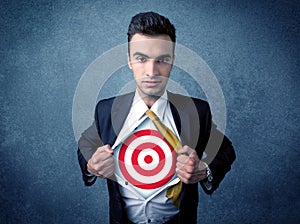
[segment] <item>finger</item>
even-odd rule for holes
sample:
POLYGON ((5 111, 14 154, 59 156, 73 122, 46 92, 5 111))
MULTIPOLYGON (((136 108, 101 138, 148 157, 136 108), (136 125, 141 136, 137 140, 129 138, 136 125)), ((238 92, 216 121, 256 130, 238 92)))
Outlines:
POLYGON ((105 160, 101 163, 102 169, 106 169, 104 168, 114 166, 114 159, 112 157, 108 158, 107 160, 105 160))
POLYGON ((179 177, 181 181, 185 183, 189 181, 187 180, 192 176, 187 175, 186 172, 185 172, 181 170, 177 170, 176 172, 178 177, 179 177))
POLYGON ((111 177, 114 173, 115 171, 114 166, 109 166, 111 167, 107 167, 105 170, 105 175, 103 175, 107 178, 111 177))
POLYGON ((189 173, 193 176, 201 176, 199 175, 203 176, 202 175, 206 176, 206 170, 194 170, 193 172, 189 172, 185 171, 188 173, 189 173))
POLYGON ((106 169, 106 167, 110 167, 110 166, 114 165, 114 161, 112 157, 110 158, 109 158, 98 163, 94 164, 93 164, 92 168, 98 172, 99 172, 106 169))
POLYGON ((104 178, 108 178, 114 174, 114 164, 110 163, 112 164, 110 164, 99 171, 98 174, 104 178))
POLYGON ((178 171, 183 172, 189 174, 196 174, 200 172, 198 171, 196 171, 194 166, 192 166, 185 164, 184 165, 180 163, 177 163, 176 166, 176 172, 178 171))
POLYGON ((189 152, 189 156, 190 158, 194 158, 199 160, 197 153, 195 150, 191 149, 189 152))
POLYGON ((176 169, 185 170, 186 160, 187 162, 187 160, 183 158, 184 159, 181 159, 179 158, 176 163, 176 169))
POLYGON ((196 169, 199 169, 199 165, 200 161, 198 157, 197 152, 195 150, 191 149, 190 152, 188 159, 186 162, 187 165, 192 166, 196 169))
POLYGON ((106 144, 108 145, 105 145, 101 147, 98 148, 96 152, 99 153, 108 153, 113 154, 113 149, 109 146, 111 145, 106 144))
POLYGON ((112 159, 113 157, 113 155, 109 153, 105 152, 106 153, 102 153, 101 156, 100 154, 98 158, 102 159, 100 160, 102 161, 109 160, 107 159, 112 159))
POLYGON ((184 172, 185 171, 178 170, 177 175, 180 179, 183 182, 187 184, 196 183, 206 178, 206 174, 200 173, 196 174, 192 174, 184 172))
POLYGON ((104 150, 108 153, 113 154, 114 152, 110 145, 109 146, 108 144, 104 146, 104 150))
POLYGON ((90 164, 95 170, 96 168, 96 166, 102 165, 104 161, 111 159, 112 159, 112 155, 107 153, 106 154, 102 154, 94 155, 93 156, 90 160, 90 164))
POLYGON ((194 169, 196 169, 197 163, 196 164, 196 160, 195 158, 191 158, 187 156, 183 155, 182 155, 178 157, 177 156, 177 160, 176 167, 180 169, 183 169, 189 172, 193 172, 194 169))
POLYGON ((179 163, 178 166, 185 166, 185 165, 194 167, 198 166, 197 159, 197 157, 193 156, 191 156, 181 155, 177 157, 177 163, 179 163))
POLYGON ((93 154, 93 155, 91 159, 92 160, 92 164, 96 164, 102 161, 104 161, 112 157, 113 155, 112 156, 113 151, 109 149, 101 148, 100 150, 93 154))
POLYGON ((207 168, 206 162, 205 164, 203 161, 200 161, 199 164, 198 168, 199 166, 199 170, 204 171, 206 172, 207 168))
POLYGON ((176 165, 176 173, 179 170, 184 172, 197 175, 198 174, 206 174, 206 169, 199 170, 201 169, 197 168, 199 167, 194 165, 189 164, 190 162, 189 160, 188 163, 182 164, 184 163, 177 162, 176 165))
POLYGON ((178 150, 178 154, 184 154, 189 155, 190 148, 189 147, 185 145, 186 146, 182 146, 184 147, 178 150))
POLYGON ((91 167, 91 166, 88 162, 87 167, 87 171, 92 174, 95 175, 97 175, 97 171, 91 167))
POLYGON ((198 182, 198 179, 196 179, 200 177, 195 176, 190 175, 192 174, 183 173, 179 173, 181 174, 178 174, 179 179, 183 182, 187 184, 190 184, 198 182))
POLYGON ((187 155, 181 154, 177 156, 177 162, 185 164, 189 158, 187 155))

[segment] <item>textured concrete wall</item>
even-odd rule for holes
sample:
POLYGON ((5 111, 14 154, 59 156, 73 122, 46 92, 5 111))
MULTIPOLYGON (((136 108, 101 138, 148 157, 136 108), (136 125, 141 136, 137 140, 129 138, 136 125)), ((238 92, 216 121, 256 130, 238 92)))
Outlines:
MULTIPOLYGON (((209 197, 200 190, 199 223, 295 223, 299 216, 299 116, 300 112, 299 91, 300 80, 299 75, 299 1, 291 1, 149 1, 14 1, 2 0, 0 4, 1 38, 0 82, 1 102, 0 151, 1 173, 1 206, 0 215, 1 223, 108 223, 108 210, 107 193, 104 181, 98 181, 93 187, 87 188, 83 186, 76 155, 76 143, 72 127, 72 102, 76 87, 81 76, 90 63, 100 55, 113 47, 126 42, 127 26, 132 15, 142 11, 153 10, 169 17, 177 29, 178 42, 191 49, 201 56, 216 75, 224 94, 227 108, 227 122, 226 133, 232 140, 237 153, 237 159, 232 169, 214 195, 209 197)), ((191 95, 202 97, 201 90, 187 81, 186 85, 191 95)), ((113 88, 105 88, 101 90, 102 97, 114 95, 117 90, 113 88)), ((122 80, 112 77, 111 81, 118 86, 122 80)), ((130 75, 130 70, 123 68, 120 73, 130 75)))

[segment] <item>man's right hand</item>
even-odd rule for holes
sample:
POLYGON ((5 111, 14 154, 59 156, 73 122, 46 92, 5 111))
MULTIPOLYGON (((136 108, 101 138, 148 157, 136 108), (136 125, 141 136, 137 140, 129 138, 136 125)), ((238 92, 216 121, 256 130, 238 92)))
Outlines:
POLYGON ((105 145, 103 146, 98 148, 91 158, 88 162, 87 167, 88 172, 96 176, 103 178, 108 178, 114 175, 114 166, 113 151, 110 146, 111 145, 105 145))

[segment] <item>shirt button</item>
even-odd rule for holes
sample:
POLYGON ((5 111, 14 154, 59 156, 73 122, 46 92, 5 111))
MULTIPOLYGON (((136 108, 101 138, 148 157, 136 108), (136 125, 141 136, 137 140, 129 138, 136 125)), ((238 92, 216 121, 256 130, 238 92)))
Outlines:
POLYGON ((128 182, 126 180, 125 185, 128 185, 128 182))
POLYGON ((152 222, 151 221, 151 219, 148 219, 148 223, 152 222))

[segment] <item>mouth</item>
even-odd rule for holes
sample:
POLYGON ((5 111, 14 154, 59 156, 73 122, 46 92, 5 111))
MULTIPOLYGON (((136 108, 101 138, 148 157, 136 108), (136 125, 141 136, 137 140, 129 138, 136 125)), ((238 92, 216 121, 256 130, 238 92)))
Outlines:
POLYGON ((159 85, 163 82, 160 80, 145 80, 141 82, 143 83, 147 86, 150 87, 154 87, 159 85))

